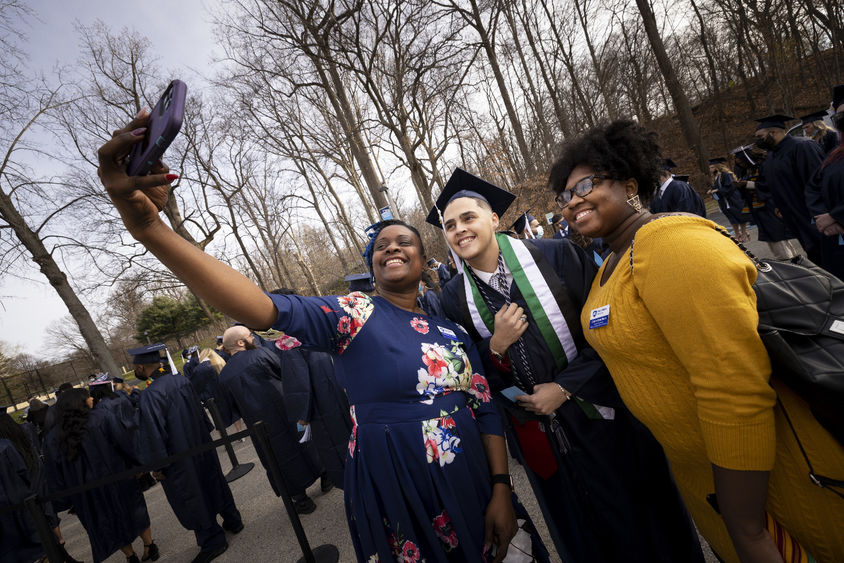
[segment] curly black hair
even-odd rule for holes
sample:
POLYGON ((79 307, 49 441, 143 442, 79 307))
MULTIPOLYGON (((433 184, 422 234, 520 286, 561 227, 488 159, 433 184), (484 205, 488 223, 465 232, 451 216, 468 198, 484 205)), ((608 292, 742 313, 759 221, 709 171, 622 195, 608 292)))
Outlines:
POLYGON ((598 173, 603 173, 619 180, 635 179, 638 184, 638 193, 641 199, 648 202, 659 183, 659 176, 662 158, 656 133, 647 130, 629 119, 620 119, 608 123, 604 123, 592 128, 563 145, 558 158, 553 165, 549 173, 548 188, 558 194, 565 188, 567 180, 573 169, 579 165, 586 165, 598 173))
POLYGON ((58 435, 60 448, 63 454, 70 460, 74 460, 78 455, 82 444, 82 440, 85 433, 90 410, 86 403, 89 393, 87 389, 81 388, 73 388, 61 393, 56 403, 57 413, 57 419, 59 427, 58 435))
POLYGON ((8 414, 4 412, 0 414, 0 439, 4 438, 9 440, 14 448, 19 454, 30 472, 35 472, 37 468, 37 455, 33 448, 32 442, 22 427, 8 414))

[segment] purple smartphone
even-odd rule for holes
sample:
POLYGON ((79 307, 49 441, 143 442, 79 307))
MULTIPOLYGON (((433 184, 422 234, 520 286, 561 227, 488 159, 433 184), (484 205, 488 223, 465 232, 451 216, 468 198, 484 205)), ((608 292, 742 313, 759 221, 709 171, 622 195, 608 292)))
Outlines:
POLYGON ((127 174, 131 176, 146 175, 161 157, 179 132, 183 121, 187 87, 181 80, 173 80, 152 110, 147 126, 147 130, 144 140, 134 146, 129 156, 129 162, 127 168, 127 174))

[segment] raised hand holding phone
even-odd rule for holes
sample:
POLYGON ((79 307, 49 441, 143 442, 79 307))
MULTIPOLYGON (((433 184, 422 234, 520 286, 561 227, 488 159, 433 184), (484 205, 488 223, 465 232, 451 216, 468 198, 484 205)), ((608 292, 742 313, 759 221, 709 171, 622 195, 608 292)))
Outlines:
POLYGON ((162 157, 167 149, 178 134, 181 128, 184 116, 186 94, 187 88, 184 82, 174 79, 168 86, 150 113, 143 140, 134 146, 129 156, 126 172, 129 176, 140 176, 148 174, 162 157))

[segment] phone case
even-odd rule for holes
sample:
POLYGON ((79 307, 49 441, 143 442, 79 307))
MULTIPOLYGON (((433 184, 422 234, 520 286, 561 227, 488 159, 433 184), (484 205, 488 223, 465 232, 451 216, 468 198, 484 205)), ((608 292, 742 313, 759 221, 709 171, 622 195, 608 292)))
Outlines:
POLYGON ((137 144, 130 153, 127 169, 127 174, 131 176, 146 175, 161 157, 180 131, 183 121, 187 88, 184 82, 174 79, 169 85, 153 109, 147 125, 148 129, 144 140, 137 144))

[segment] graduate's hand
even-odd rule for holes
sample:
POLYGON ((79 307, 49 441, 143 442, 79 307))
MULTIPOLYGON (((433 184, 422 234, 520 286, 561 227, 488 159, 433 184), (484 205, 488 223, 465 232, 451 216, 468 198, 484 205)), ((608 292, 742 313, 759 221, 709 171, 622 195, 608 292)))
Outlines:
POLYGON ((527 395, 519 395, 514 398, 518 404, 530 412, 541 415, 550 415, 566 401, 570 395, 566 394, 558 383, 549 383, 535 384, 533 394, 527 395))
POLYGON ((484 541, 485 551, 488 546, 495 545, 497 549, 493 563, 500 563, 506 555, 510 542, 518 530, 518 525, 512 503, 510 490, 508 486, 496 483, 493 487, 493 494, 485 513, 485 534, 484 541))
POLYGON ((160 221, 158 214, 164 207, 170 192, 169 183, 178 177, 168 173, 169 169, 159 161, 148 176, 128 176, 126 172, 126 159, 135 144, 143 141, 150 112, 144 109, 122 129, 114 131, 112 138, 98 149, 98 176, 121 216, 126 227, 133 236, 160 221))
POLYGON ((836 222, 834 218, 833 219, 829 213, 823 213, 825 214, 816 215, 814 218, 816 226, 819 231, 823 233, 836 222))
POLYGON ((823 234, 827 236, 844 235, 844 226, 837 222, 835 222, 823 231, 823 234))
POLYGON ((493 334, 490 341, 490 348, 500 354, 504 354, 510 346, 518 340, 526 330, 528 325, 526 315, 523 309, 514 303, 510 303, 501 308, 495 315, 493 334))

